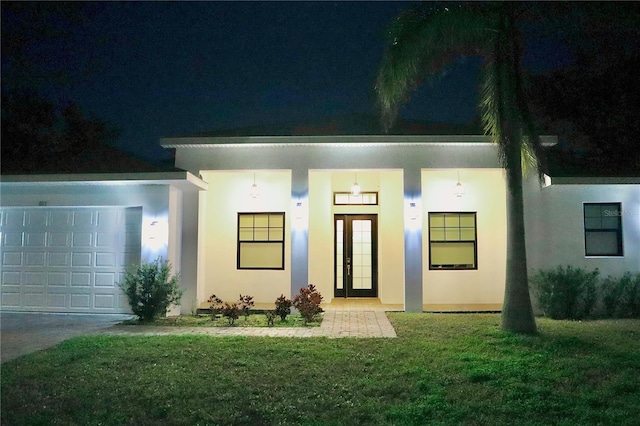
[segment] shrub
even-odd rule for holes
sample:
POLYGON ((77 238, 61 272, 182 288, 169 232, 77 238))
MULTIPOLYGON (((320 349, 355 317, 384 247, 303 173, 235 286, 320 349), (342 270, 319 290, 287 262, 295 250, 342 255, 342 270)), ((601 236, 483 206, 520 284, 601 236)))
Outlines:
POLYGON ((303 318, 305 323, 312 322, 315 316, 322 311, 320 304, 323 298, 319 292, 318 292, 313 284, 309 284, 308 287, 301 288, 299 294, 294 297, 293 305, 300 313, 303 318))
POLYGON ((210 308, 211 320, 215 320, 217 316, 218 315, 222 314, 222 310, 224 306, 223 301, 218 297, 214 294, 213 293, 207 301, 209 304, 210 302, 210 308))
POLYGON ((287 316, 291 313, 292 300, 288 299, 282 294, 276 299, 275 304, 276 308, 275 309, 275 313, 280 317, 281 321, 285 321, 287 316))
POLYGON ((247 319, 250 314, 250 310, 254 305, 253 297, 248 295, 243 296, 241 293, 239 296, 239 303, 240 309, 244 316, 245 316, 245 320, 247 319))
POLYGON ((233 325, 236 319, 238 319, 241 311, 237 303, 230 304, 225 302, 221 310, 222 311, 222 315, 226 317, 228 321, 229 325, 233 325))
POLYGON ((582 319, 588 316, 593 309, 597 296, 596 289, 599 273, 598 268, 589 273, 580 268, 558 266, 556 269, 540 270, 531 278, 531 282, 541 307, 545 315, 555 319, 582 319))
POLYGON ((266 318, 267 320, 267 324, 268 326, 272 326, 274 325, 274 321, 275 319, 278 315, 275 310, 267 310, 265 313, 266 318))
POLYGON ((149 263, 144 262, 128 270, 125 275, 124 282, 118 284, 126 296, 133 312, 142 321, 152 321, 159 316, 165 315, 170 305, 179 303, 183 292, 179 287, 179 279, 177 275, 170 277, 172 268, 169 262, 161 258, 149 263))
POLYGON ((602 283, 602 297, 607 317, 628 318, 640 318, 640 273, 633 274, 627 271, 622 277, 617 278, 609 276, 602 283))

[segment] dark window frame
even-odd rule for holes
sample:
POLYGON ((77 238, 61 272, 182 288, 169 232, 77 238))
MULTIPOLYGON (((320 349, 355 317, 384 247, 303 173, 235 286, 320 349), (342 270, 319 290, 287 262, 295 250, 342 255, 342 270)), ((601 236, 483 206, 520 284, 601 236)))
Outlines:
MULTIPOLYGON (((429 249, 429 270, 477 270, 478 268, 477 219, 477 212, 461 211, 438 211, 436 212, 428 212, 429 249), (452 241, 440 240, 432 240, 432 232, 431 219, 432 215, 445 215, 445 221, 446 219, 446 215, 469 215, 473 214, 474 224, 474 240, 456 240, 452 241), (433 243, 463 244, 473 243, 474 253, 474 265, 471 267, 460 265, 442 265, 434 266, 432 261, 433 243)), ((456 228, 443 226, 442 228, 446 233, 446 228, 456 228)), ((459 230, 466 227, 457 226, 459 230)))
MULTIPOLYGON (((236 266, 238 270, 285 270, 285 251, 286 229, 286 217, 285 212, 237 212, 237 262, 236 266), (241 217, 252 215, 254 216, 254 224, 252 227, 255 233, 255 215, 280 215, 282 218, 282 240, 241 240, 240 236, 241 230, 240 221, 241 217), (277 267, 253 267, 241 266, 241 257, 242 245, 243 243, 260 244, 281 244, 281 266, 277 267)), ((269 235, 271 227, 267 226, 267 235, 269 235)))
POLYGON ((622 203, 618 202, 584 202, 583 207, 584 253, 586 257, 623 257, 624 253, 622 227, 622 203), (597 252, 588 252, 588 246, 587 242, 588 238, 588 233, 615 233, 617 240, 617 254, 597 252), (613 228, 595 227, 587 227, 587 219, 594 219, 596 216, 587 217, 587 206, 600 206, 602 212, 602 207, 611 206, 613 211, 618 212, 615 214, 607 215, 603 213, 599 217, 601 220, 605 217, 613 217, 617 218, 617 227, 613 228))

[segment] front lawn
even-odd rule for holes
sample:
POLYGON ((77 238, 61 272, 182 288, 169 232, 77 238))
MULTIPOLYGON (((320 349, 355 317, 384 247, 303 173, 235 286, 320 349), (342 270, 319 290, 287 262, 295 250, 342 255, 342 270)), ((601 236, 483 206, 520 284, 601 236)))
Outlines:
POLYGON ((149 424, 190 425, 198 424, 231 425, 311 424, 316 425, 417 425, 448 424, 587 425, 592 424, 637 425, 640 418, 640 320, 616 320, 585 322, 564 322, 539 319, 539 336, 515 336, 499 331, 499 315, 483 314, 416 314, 394 313, 389 315, 399 337, 395 339, 218 337, 198 336, 90 336, 71 340, 51 349, 2 364, 1 424, 5 425, 42 424, 84 424, 128 425, 149 424))

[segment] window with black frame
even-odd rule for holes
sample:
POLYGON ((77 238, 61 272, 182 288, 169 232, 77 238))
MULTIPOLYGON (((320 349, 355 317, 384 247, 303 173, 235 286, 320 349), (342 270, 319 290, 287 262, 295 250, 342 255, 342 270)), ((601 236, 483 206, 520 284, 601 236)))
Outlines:
POLYGON ((621 203, 584 203, 584 227, 585 249, 585 256, 623 256, 623 251, 622 229, 621 218, 621 203))
POLYGON ((238 213, 238 228, 237 269, 284 269, 284 240, 285 212, 275 213, 238 213))
POLYGON ((477 245, 476 212, 429 212, 429 268, 433 270, 448 270, 477 269, 477 245))

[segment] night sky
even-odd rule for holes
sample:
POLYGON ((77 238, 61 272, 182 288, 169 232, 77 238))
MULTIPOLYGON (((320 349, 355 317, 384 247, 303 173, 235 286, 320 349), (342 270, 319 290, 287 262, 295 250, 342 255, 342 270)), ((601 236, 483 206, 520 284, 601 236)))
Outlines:
MULTIPOLYGON (((121 131, 116 146, 147 158, 159 158, 164 155, 157 142, 163 137, 239 127, 309 121, 318 118, 360 113, 375 114, 373 80, 384 49, 384 29, 399 12, 415 2, 100 2, 65 6, 62 11, 48 5, 41 13, 6 7, 3 1, 2 84, 32 89, 61 106, 73 101, 89 114, 108 121, 121 131), (11 38, 12 48, 6 49, 7 36, 11 38)), ((464 123, 476 115, 477 58, 467 58, 447 70, 443 75, 419 89, 400 115, 404 118, 432 122, 464 123)), ((552 32, 544 38, 528 35, 524 63, 532 72, 543 72, 572 63, 571 49, 555 39, 552 32)))

